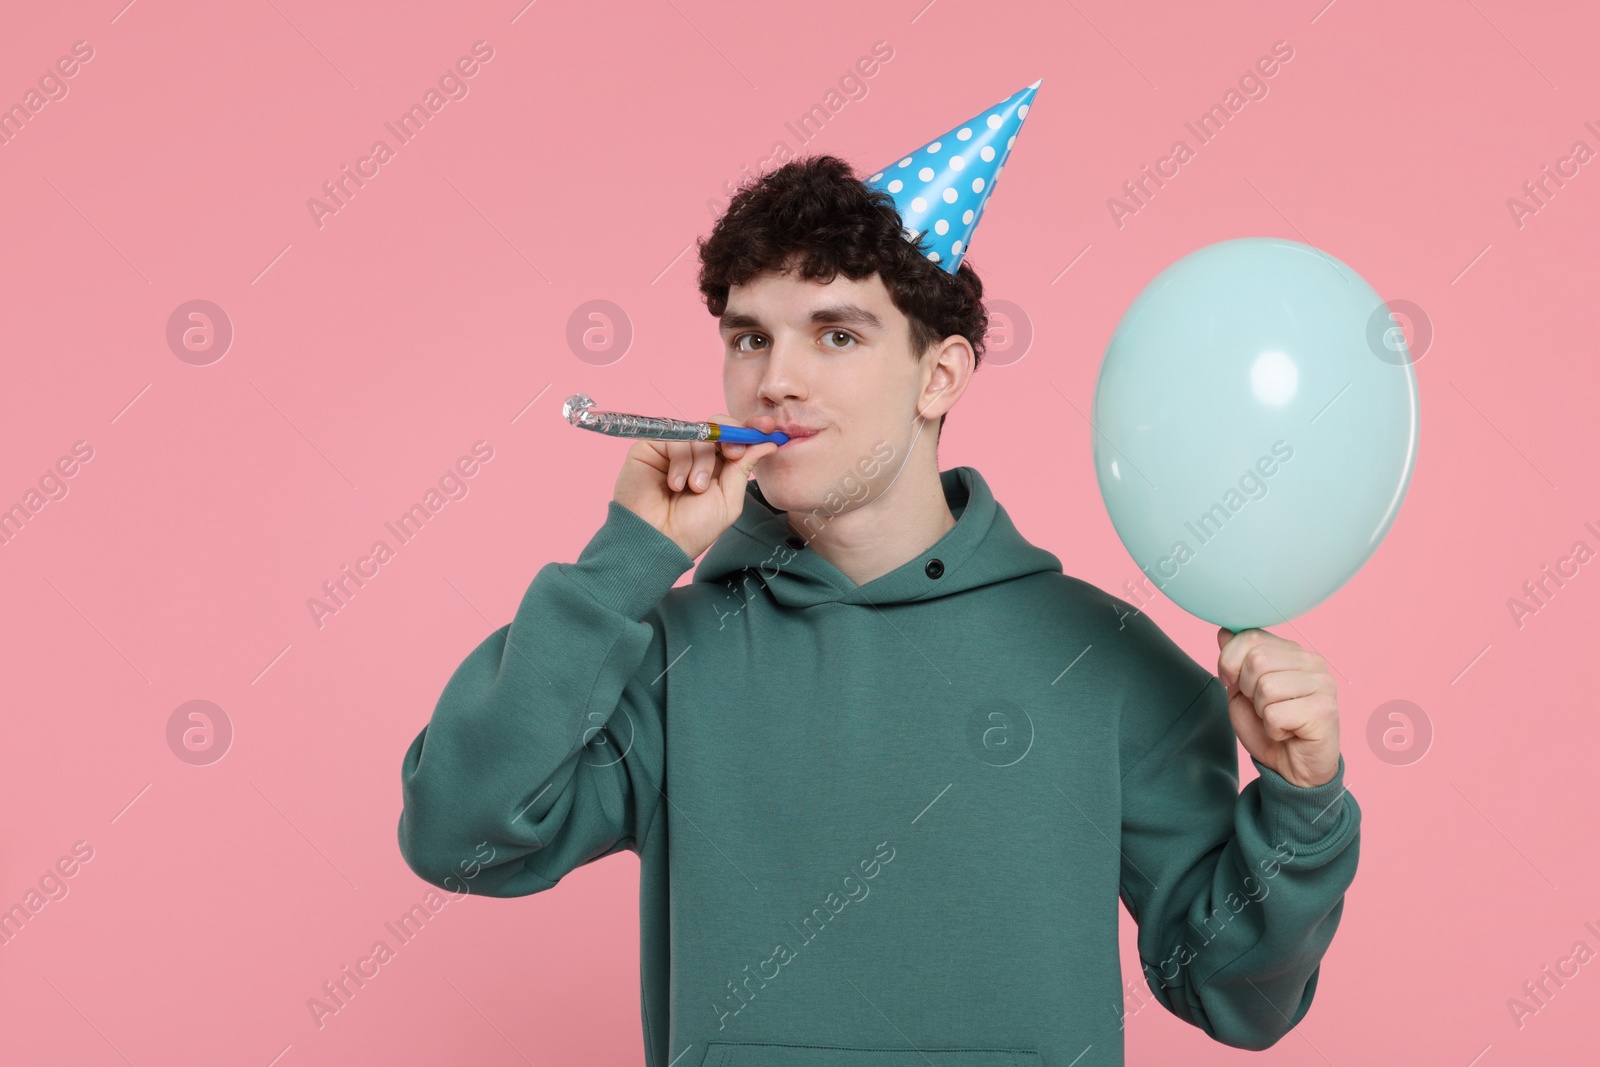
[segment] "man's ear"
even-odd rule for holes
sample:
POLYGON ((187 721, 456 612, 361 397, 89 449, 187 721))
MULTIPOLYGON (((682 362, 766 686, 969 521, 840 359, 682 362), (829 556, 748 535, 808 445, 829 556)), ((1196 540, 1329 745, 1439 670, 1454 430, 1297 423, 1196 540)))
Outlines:
POLYGON ((965 391, 975 370, 975 355, 969 341, 958 333, 935 344, 924 358, 927 364, 924 372, 927 378, 918 402, 922 417, 933 420, 947 413, 965 391))

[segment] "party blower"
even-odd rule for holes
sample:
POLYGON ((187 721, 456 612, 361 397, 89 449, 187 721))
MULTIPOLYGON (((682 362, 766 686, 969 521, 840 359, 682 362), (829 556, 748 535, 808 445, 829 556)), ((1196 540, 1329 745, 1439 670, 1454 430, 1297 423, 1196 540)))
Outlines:
POLYGON ((751 428, 706 421, 699 422, 593 410, 594 401, 588 396, 580 393, 568 397, 563 404, 562 415, 571 425, 617 437, 660 440, 725 442, 743 444, 774 443, 781 446, 789 441, 789 436, 779 431, 767 433, 751 428))

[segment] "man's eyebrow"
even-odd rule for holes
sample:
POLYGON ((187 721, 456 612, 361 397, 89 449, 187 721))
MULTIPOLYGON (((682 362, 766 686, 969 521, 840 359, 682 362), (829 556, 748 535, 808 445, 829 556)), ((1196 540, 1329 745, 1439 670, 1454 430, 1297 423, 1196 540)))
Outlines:
POLYGON ((719 328, 724 331, 737 328, 757 327, 761 325, 758 319, 751 315, 745 313, 726 311, 719 318, 719 328))
MULTIPOLYGON (((858 325, 880 330, 885 328, 880 317, 871 311, 856 304, 842 303, 820 307, 811 312, 810 321, 814 324, 839 324, 858 325)), ((760 328, 762 324, 758 318, 747 313, 727 311, 720 317, 719 326, 721 330, 744 328, 760 328)))
POLYGON ((814 310, 810 320, 815 324, 848 324, 865 326, 880 330, 885 327, 879 316, 867 309, 853 304, 844 303, 825 306, 814 310))

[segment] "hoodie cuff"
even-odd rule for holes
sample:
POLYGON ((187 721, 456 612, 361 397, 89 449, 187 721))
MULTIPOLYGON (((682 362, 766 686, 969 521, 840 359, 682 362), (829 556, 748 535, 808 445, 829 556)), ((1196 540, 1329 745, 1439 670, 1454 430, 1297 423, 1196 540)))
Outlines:
POLYGON ((609 500, 606 520, 580 553, 576 563, 556 564, 563 575, 589 593, 596 601, 634 621, 640 621, 693 564, 693 560, 672 540, 626 506, 609 500))
POLYGON ((1344 780, 1345 761, 1341 752, 1336 773, 1329 781, 1314 787, 1299 787, 1251 756, 1251 760, 1259 772, 1261 807, 1275 842, 1287 841, 1308 847, 1299 851, 1317 852, 1316 846, 1331 844, 1334 838, 1344 827, 1348 810, 1344 780))

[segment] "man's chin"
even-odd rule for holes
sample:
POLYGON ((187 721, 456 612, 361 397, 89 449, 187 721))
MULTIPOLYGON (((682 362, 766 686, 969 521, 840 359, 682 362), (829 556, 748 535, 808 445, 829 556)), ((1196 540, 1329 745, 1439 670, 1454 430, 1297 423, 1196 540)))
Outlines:
POLYGON ((814 509, 826 509, 826 500, 831 490, 829 486, 804 477, 792 471, 770 471, 758 469, 757 480, 762 496, 775 511, 805 513, 814 509))

